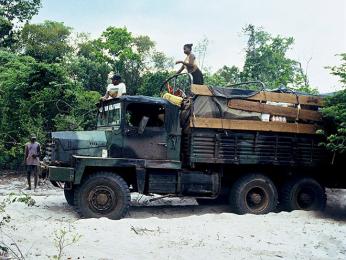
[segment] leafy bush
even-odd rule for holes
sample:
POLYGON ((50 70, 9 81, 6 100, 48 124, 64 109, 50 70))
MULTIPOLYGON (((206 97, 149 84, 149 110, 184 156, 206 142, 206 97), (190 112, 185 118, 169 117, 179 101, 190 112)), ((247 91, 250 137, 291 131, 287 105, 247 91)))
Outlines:
MULTIPOLYGON (((346 153, 346 88, 329 97, 326 99, 326 103, 324 108, 322 112, 326 123, 326 127, 324 133, 327 138, 327 142, 323 144, 330 150, 336 153, 342 154, 346 153)), ((342 64, 340 66, 330 67, 332 74, 337 76, 340 78, 340 82, 346 87, 346 53, 340 55, 342 60, 342 64)))

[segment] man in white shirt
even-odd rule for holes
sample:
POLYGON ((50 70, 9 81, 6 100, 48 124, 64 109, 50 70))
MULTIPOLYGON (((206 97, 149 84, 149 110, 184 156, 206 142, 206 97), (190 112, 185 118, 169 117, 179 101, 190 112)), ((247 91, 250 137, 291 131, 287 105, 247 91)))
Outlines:
POLYGON ((107 90, 105 96, 104 96, 100 99, 105 100, 106 100, 119 97, 125 94, 126 94, 126 86, 122 81, 121 76, 117 75, 114 75, 112 78, 112 83, 107 86, 107 90))

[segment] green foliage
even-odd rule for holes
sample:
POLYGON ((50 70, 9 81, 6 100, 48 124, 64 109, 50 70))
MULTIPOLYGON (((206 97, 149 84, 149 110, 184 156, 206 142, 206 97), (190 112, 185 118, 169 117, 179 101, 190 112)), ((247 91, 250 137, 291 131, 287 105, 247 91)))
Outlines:
POLYGON ((226 66, 223 66, 223 67, 213 74, 207 73, 205 75, 205 80, 206 84, 214 86, 227 86, 231 84, 239 83, 240 81, 240 73, 239 69, 235 66, 230 67, 226 66))
POLYGON ((14 166, 19 164, 23 157, 23 147, 31 133, 35 133, 41 143, 44 143, 47 137, 47 133, 58 129, 62 131, 62 126, 67 127, 64 129, 78 129, 91 128, 94 123, 94 117, 90 113, 95 110, 95 104, 100 96, 98 93, 85 90, 80 83, 73 82, 69 77, 64 67, 58 64, 49 64, 38 62, 31 57, 14 54, 4 51, 0 51, 0 65, 3 69, 0 72, 0 90, 2 93, 0 97, 0 133, 2 138, 0 140, 0 165, 14 166))
MULTIPOLYGON (((24 255, 16 241, 10 235, 5 232, 3 228, 8 227, 11 222, 11 216, 6 212, 6 208, 9 204, 17 202, 22 203, 29 207, 35 206, 36 202, 30 195, 21 192, 20 194, 10 193, 7 198, 3 199, 0 203, 0 259, 25 259, 24 255)), ((11 224, 10 228, 16 231, 16 226, 12 225, 11 224)))
POLYGON ((39 9, 41 5, 41 0, 0 0, 0 47, 10 47, 16 42, 18 31, 16 27, 16 24, 18 28, 20 23, 28 22, 35 14, 37 14, 39 9))
POLYGON ((0 0, 0 15, 12 22, 13 21, 17 20, 20 22, 25 22, 29 20, 36 14, 37 14, 39 9, 41 5, 41 1, 39 0, 0 0))
POLYGON ((165 71, 161 71, 163 72, 148 72, 144 74, 142 78, 142 82, 141 86, 138 91, 138 94, 142 95, 151 96, 160 96, 160 88, 162 84, 169 76, 169 72, 165 71))
POLYGON ((260 29, 256 29, 253 25, 249 25, 244 29, 244 33, 248 36, 248 41, 246 51, 245 63, 242 71, 240 74, 241 81, 251 81, 258 80, 263 82, 270 88, 276 88, 281 85, 297 87, 299 88, 302 83, 300 78, 302 74, 301 68, 298 62, 286 57, 286 53, 290 49, 294 42, 293 37, 272 36, 268 33, 260 29))
POLYGON ((69 227, 69 229, 65 228, 62 228, 54 232, 54 244, 56 248, 57 252, 58 253, 50 258, 54 260, 61 260, 65 253, 65 249, 70 246, 77 243, 80 239, 81 237, 82 236, 77 233, 73 232, 74 227, 69 227))
POLYGON ((344 87, 346 87, 346 53, 339 54, 340 57, 342 62, 340 66, 326 67, 329 68, 331 70, 331 74, 332 74, 339 77, 339 81, 343 84, 344 87))
POLYGON ((151 57, 151 64, 152 62, 151 69, 153 71, 172 71, 174 67, 174 61, 173 59, 166 56, 163 52, 160 52, 154 51, 151 57))
POLYGON ((86 90, 90 90, 97 91, 101 93, 105 93, 105 87, 107 84, 108 76, 111 71, 111 67, 105 62, 101 62, 96 60, 87 58, 82 56, 76 56, 72 55, 69 57, 65 58, 64 63, 66 67, 70 77, 76 82, 81 83, 86 90))
POLYGON ((11 30, 12 30, 12 25, 10 21, 9 21, 5 18, 1 16, 0 17, 0 45, 1 43, 1 42, 5 40, 5 37, 9 35, 11 30))
MULTIPOLYGON (((294 42, 292 37, 273 36, 267 32, 257 28, 253 25, 249 25, 242 30, 244 34, 247 38, 247 42, 244 66, 240 69, 235 66, 225 66, 214 73, 205 72, 205 82, 210 85, 225 86, 236 83, 252 81, 262 81, 268 88, 273 89, 283 85, 298 91, 316 94, 317 90, 313 88, 309 85, 308 77, 299 62, 287 57, 287 53, 292 46, 294 42)), ((245 85, 241 88, 258 89, 258 86, 252 85, 245 85)), ((207 40, 204 40, 204 44, 202 49, 206 52, 206 48, 207 40)), ((204 57, 203 53, 198 55, 204 57)))
POLYGON ((342 64, 339 66, 329 67, 333 75, 339 76, 340 81, 343 85, 344 89, 331 96, 326 99, 326 104, 322 111, 326 123, 326 127, 324 133, 327 138, 327 142, 323 144, 329 149, 334 152, 339 153, 346 153, 346 88, 346 54, 341 54, 342 64))
POLYGON ((97 91, 104 94, 108 79, 108 76, 112 70, 112 66, 108 63, 109 59, 104 54, 103 44, 102 44, 100 39, 94 40, 90 40, 88 35, 84 34, 79 34, 76 39, 75 47, 74 52, 66 56, 65 57, 62 63, 67 70, 70 77, 76 82, 80 82, 86 90, 90 90, 97 91))
POLYGON ((23 50, 25 54, 35 58, 36 60, 50 63, 59 61, 68 53, 73 49, 69 46, 68 39, 71 33, 71 28, 64 25, 63 23, 51 21, 46 21, 41 24, 26 24, 23 29, 21 35, 21 43, 23 50))
POLYGON ((54 123, 56 131, 77 130, 91 130, 95 128, 96 122, 96 113, 97 115, 96 107, 96 103, 99 101, 100 95, 98 92, 92 91, 86 91, 80 86, 72 90, 69 90, 66 97, 70 96, 73 101, 71 106, 62 100, 55 104, 60 105, 65 105, 69 108, 64 112, 62 111, 55 116, 53 120, 55 124, 54 123))
POLYGON ((126 57, 126 55, 130 55, 134 53, 133 52, 131 46, 133 42, 133 38, 131 33, 124 27, 125 28, 108 27, 105 32, 102 33, 102 37, 104 37, 104 39, 103 44, 104 48, 108 50, 110 55, 114 57, 120 57, 118 58, 126 57))
POLYGON ((5 200, 7 204, 7 205, 13 203, 17 202, 22 203, 29 207, 32 207, 36 205, 36 202, 29 194, 22 192, 18 194, 12 193, 11 192, 5 200))
POLYGON ((125 28, 108 27, 99 41, 101 46, 108 54, 107 56, 109 64, 113 67, 114 71, 122 76, 128 88, 127 89, 128 94, 136 94, 141 83, 141 75, 146 69, 146 60, 153 49, 155 44, 148 36, 139 36, 135 37, 125 28))
POLYGON ((0 212, 1 216, 0 223, 0 229, 11 221, 11 216, 7 214, 6 213, 6 207, 11 204, 17 202, 22 203, 29 207, 33 207, 36 203, 36 201, 29 195, 25 193, 21 192, 20 194, 11 193, 4 199, 0 202, 0 212))

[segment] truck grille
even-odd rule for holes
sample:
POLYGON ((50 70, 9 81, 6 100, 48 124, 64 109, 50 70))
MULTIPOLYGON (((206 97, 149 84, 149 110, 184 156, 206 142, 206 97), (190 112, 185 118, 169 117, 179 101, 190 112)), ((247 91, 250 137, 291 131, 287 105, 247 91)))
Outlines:
POLYGON ((47 144, 46 142, 45 149, 45 155, 44 159, 43 159, 45 163, 49 165, 50 163, 51 165, 52 159, 52 155, 54 147, 54 143, 50 142, 48 142, 47 144))

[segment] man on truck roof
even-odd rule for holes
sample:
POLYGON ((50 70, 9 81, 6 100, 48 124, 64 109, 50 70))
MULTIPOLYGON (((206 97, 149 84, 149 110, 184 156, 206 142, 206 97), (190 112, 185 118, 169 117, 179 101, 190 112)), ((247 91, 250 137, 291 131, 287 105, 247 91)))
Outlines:
POLYGON ((119 97, 125 94, 126 94, 126 86, 122 81, 122 79, 120 75, 114 75, 112 78, 112 83, 107 86, 106 94, 101 99, 104 101, 110 99, 119 97))

